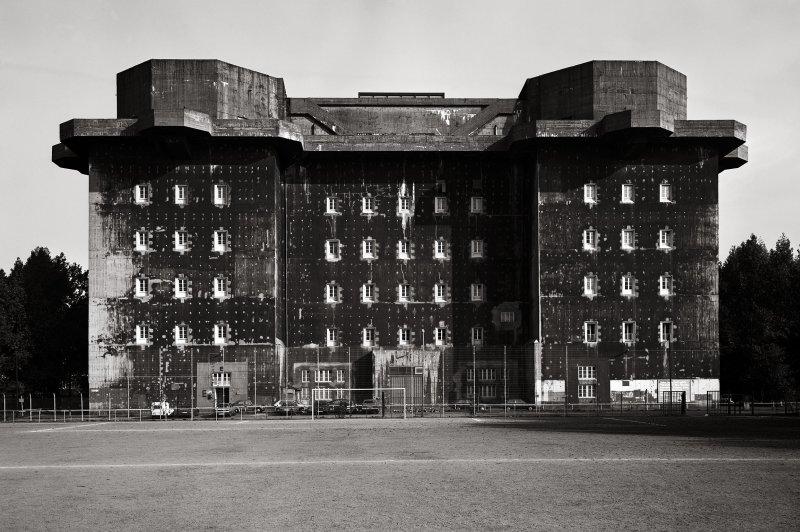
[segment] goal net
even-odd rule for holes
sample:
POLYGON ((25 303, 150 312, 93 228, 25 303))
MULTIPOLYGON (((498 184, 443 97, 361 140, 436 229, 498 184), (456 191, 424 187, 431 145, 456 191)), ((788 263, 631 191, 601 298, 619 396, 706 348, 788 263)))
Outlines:
POLYGON ((384 388, 311 388, 311 419, 325 414, 348 415, 363 415, 368 416, 377 414, 394 413, 402 413, 403 420, 407 418, 407 393, 406 388, 398 387, 388 387, 384 388), (354 402, 353 398, 365 398, 354 402))

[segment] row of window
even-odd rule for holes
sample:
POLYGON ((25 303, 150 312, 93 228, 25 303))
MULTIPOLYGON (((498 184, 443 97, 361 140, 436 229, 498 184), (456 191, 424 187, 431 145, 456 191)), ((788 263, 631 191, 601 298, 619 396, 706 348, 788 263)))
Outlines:
MULTIPOLYGON (((335 304, 342 302, 342 288, 337 282, 330 282, 326 284, 325 293, 325 303, 335 304)), ((360 290, 360 301, 363 303, 373 303, 378 301, 376 284, 369 282, 361 285, 360 290)), ((433 291, 434 296, 433 300, 437 303, 444 303, 450 300, 450 291, 448 285, 440 282, 435 284, 433 291)), ((413 292, 410 284, 402 283, 397 285, 396 291, 397 301, 402 303, 414 301, 413 292)), ((472 283, 470 287, 470 300, 476 302, 485 301, 486 297, 486 288, 484 284, 480 283, 472 283)))
MULTIPOLYGON (((152 203, 152 190, 149 184, 145 183, 135 185, 133 194, 135 204, 146 205, 152 203)), ((228 185, 222 184, 214 184, 212 192, 213 204, 217 206, 224 206, 229 204, 230 193, 228 185)), ((181 184, 173 186, 173 202, 177 205, 187 205, 189 201, 189 185, 181 184)))
MULTIPOLYGON (((584 196, 584 202, 588 204, 594 204, 598 203, 598 185, 595 183, 588 183, 583 186, 584 196)), ((635 203, 635 186, 630 183, 621 184, 620 203, 627 204, 635 203)), ((659 185, 659 202, 664 203, 674 203, 673 189, 670 183, 664 182, 659 185)))
MULTIPOLYGON (((223 253, 231 251, 230 236, 227 230, 222 228, 213 231, 212 240, 212 252, 223 253)), ((152 250, 151 243, 152 234, 143 228, 134 232, 134 250, 138 252, 148 252, 152 250)), ((192 246, 188 231, 182 229, 174 231, 173 238, 173 251, 180 252, 188 252, 192 246)))
MULTIPOLYGON (((620 295, 630 297, 635 297, 637 284, 636 278, 630 274, 623 274, 620 279, 620 295)), ((594 297, 599 295, 598 277, 594 274, 589 274, 584 276, 583 287, 583 294, 588 297, 594 297)), ((658 284, 658 295, 664 297, 669 297, 674 295, 673 286, 673 278, 670 274, 659 275, 658 284)))
MULTIPOLYGON (((479 386, 479 397, 484 398, 491 398, 493 399, 497 397, 497 386, 493 384, 484 384, 479 386)), ((474 385, 470 383, 467 387, 467 394, 470 398, 474 392, 474 385)))
MULTIPOLYGON (((480 368, 478 372, 479 380, 482 381, 488 381, 497 380, 499 373, 495 368, 480 368)), ((474 368, 467 368, 466 373, 466 380, 470 382, 474 381, 474 368)))
MULTIPOLYGON (((141 345, 149 345, 152 341, 152 331, 150 326, 146 324, 137 324, 135 328, 135 343, 141 345)), ((228 343, 228 326, 224 323, 218 323, 213 325, 213 343, 216 345, 224 345, 228 343)), ((185 345, 189 343, 189 327, 185 324, 179 324, 174 327, 174 343, 177 345, 185 345)))
MULTIPOLYGON (((334 382, 331 380, 332 374, 331 370, 323 369, 314 371, 314 382, 322 382, 327 383, 334 382)), ((310 382, 309 378, 311 371, 305 369, 301 371, 301 382, 306 383, 310 382)), ((342 383, 345 382, 344 370, 337 370, 335 375, 336 379, 335 382, 342 383)))
MULTIPOLYGON (((342 257, 342 247, 340 239, 327 239, 325 245, 325 256, 327 261, 339 261, 342 257)), ((360 254, 361 259, 370 260, 378 259, 378 246, 376 240, 371 238, 362 239, 360 254)), ((438 238, 432 242, 432 257, 435 259, 449 259, 451 254, 449 242, 442 238, 438 238)), ((396 245, 396 257, 401 260, 409 260, 413 258, 412 250, 413 246, 408 239, 400 239, 396 245)), ((476 259, 485 258, 485 245, 483 240, 479 239, 470 240, 469 251, 470 258, 476 259)))
MULTIPOLYGON (((400 195, 397 200, 396 211, 398 215, 404 215, 408 216, 412 214, 414 205, 410 196, 404 195, 400 195)), ((342 214, 341 202, 337 196, 327 196, 325 200, 325 215, 337 216, 342 214)), ((361 214, 366 215, 373 215, 378 213, 378 208, 375 199, 371 196, 362 196, 361 201, 361 214)), ((447 196, 435 196, 433 204, 435 214, 449 214, 449 204, 447 196)), ((472 196, 470 199, 470 214, 483 214, 485 211, 485 202, 483 196, 472 196)))
MULTIPOLYGON (((189 297, 189 279, 180 275, 173 280, 173 297, 176 299, 185 299, 189 297)), ((228 297, 229 293, 227 279, 223 276, 213 277, 212 288, 213 297, 217 299, 224 299, 228 297)), ((144 299, 150 296, 150 292, 151 286, 149 278, 145 276, 135 277, 134 296, 141 299, 144 299)))
MULTIPOLYGON (((628 321, 623 321, 620 329, 621 333, 620 342, 627 344, 634 344, 637 340, 637 325, 635 321, 630 320, 628 321)), ((583 328, 584 343, 591 345, 595 345, 600 341, 599 328, 598 322, 594 321, 584 321, 583 328)), ((674 327, 672 321, 666 320, 660 322, 658 326, 658 340, 661 344, 674 341, 674 327)))
MULTIPOLYGON (((620 249, 627 251, 631 251, 637 248, 637 235, 634 229, 629 226, 621 230, 620 239, 620 249)), ((675 249, 674 236, 674 230, 667 228, 659 230, 656 244, 656 248, 662 250, 669 251, 675 249)), ((589 251, 599 251, 599 241, 600 233, 595 229, 591 227, 583 231, 583 249, 589 251)))

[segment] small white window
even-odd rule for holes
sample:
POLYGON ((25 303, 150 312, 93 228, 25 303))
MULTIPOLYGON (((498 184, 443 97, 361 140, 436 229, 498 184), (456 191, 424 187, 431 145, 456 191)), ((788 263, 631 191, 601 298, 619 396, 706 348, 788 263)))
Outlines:
POLYGON ((364 303, 370 303, 375 301, 375 287, 373 283, 364 283, 361 288, 361 301, 364 303))
POLYGON ((326 290, 325 303, 339 303, 339 285, 334 282, 326 284, 326 290))
POLYGON ((634 230, 630 228, 622 229, 621 236, 621 249, 626 250, 633 250, 635 247, 635 234, 634 230))
POLYGON ((470 213, 475 214, 480 214, 484 212, 484 198, 481 196, 472 196, 470 202, 470 213))
POLYGON ((447 329, 443 327, 438 327, 434 329, 435 345, 445 345, 447 341, 447 329))
POLYGON ((362 259, 372 259, 376 258, 376 243, 374 239, 369 238, 362 240, 362 259))
POLYGON ((442 239, 439 239, 434 242, 434 259, 445 259, 447 256, 447 245, 446 241, 442 239))
POLYGON ((338 345, 338 329, 330 327, 326 329, 326 346, 333 347, 338 345))
POLYGON ((598 248, 598 232, 594 229, 587 229, 583 231, 583 249, 590 251, 596 251, 598 248))
POLYGON ((664 274, 659 277, 659 295, 665 297, 673 295, 673 280, 672 276, 668 274, 664 274))
POLYGON ((227 281, 225 277, 219 276, 214 278, 213 283, 213 297, 217 299, 225 299, 227 296, 227 281))
POLYGON ((585 296, 593 297, 597 295, 598 293, 597 276, 593 274, 588 275, 584 276, 584 283, 583 283, 585 296))
POLYGON ((213 197, 214 205, 223 206, 228 204, 229 193, 229 189, 227 185, 221 184, 214 184, 213 197))
POLYGON ((659 325, 659 343, 665 343, 673 341, 673 323, 670 321, 662 321, 659 325))
POLYGON ((174 334, 174 343, 178 345, 185 345, 188 341, 188 326, 183 324, 175 326, 174 334))
POLYGON ((411 213, 411 197, 403 195, 398 198, 398 213, 400 214, 407 215, 411 213))
POLYGON ((411 333, 409 328, 405 327, 401 327, 398 331, 398 345, 403 346, 410 345, 411 341, 411 333))
POLYGON ((593 183, 589 183, 584 185, 584 202, 586 203, 593 204, 597 202, 597 185, 593 183))
POLYGON ((596 379, 596 366, 578 366, 578 380, 592 380, 596 379))
POLYGON ((634 290, 635 278, 631 274, 626 274, 621 277, 621 296, 634 296, 634 290))
POLYGON ((433 199, 435 200, 434 205, 434 212, 437 214, 443 214, 447 213, 448 209, 448 204, 446 196, 437 196, 433 199))
POLYGON ((177 205, 188 205, 188 185, 175 185, 174 190, 174 203, 177 205))
POLYGON ((214 230, 214 244, 213 251, 216 252, 223 253, 227 250, 228 232, 224 230, 214 230))
POLYGON ((584 342, 588 344, 594 344, 598 342, 598 327, 597 322, 593 321, 584 322, 584 342))
POLYGON ((409 253, 410 246, 409 241, 405 239, 398 240, 397 249, 397 259, 408 260, 410 257, 410 251, 409 253))
POLYGON ((372 197, 368 196, 364 196, 362 199, 362 214, 374 214, 374 202, 372 197))
POLYGON ((340 241, 336 239, 330 239, 326 241, 325 250, 326 260, 331 261, 337 261, 341 259, 340 250, 340 241))
POLYGON ((150 329, 148 325, 140 324, 135 326, 135 343, 141 345, 145 345, 149 343, 150 329))
POLYGON ((339 369, 336 372, 337 377, 336 378, 337 382, 341 383, 345 382, 344 375, 344 370, 339 369))
POLYGON ((434 302, 447 302, 446 289, 446 285, 443 283, 437 283, 434 288, 434 302))
POLYGON ((484 258, 484 241, 480 239, 472 239, 470 246, 470 258, 484 258))
POLYGON ((471 301, 483 301, 485 298, 485 285, 478 283, 472 283, 471 286, 471 301))
POLYGON ((668 183, 661 183, 659 187, 659 199, 661 203, 670 203, 674 202, 673 197, 672 185, 668 183))
POLYGON ((622 323, 622 342, 626 344, 631 344, 635 342, 635 322, 631 321, 626 321, 622 323))
POLYGON ((331 382, 331 374, 330 370, 315 370, 315 382, 331 382))
POLYGON ((326 210, 326 214, 330 214, 334 215, 339 214, 337 207, 337 198, 333 196, 327 196, 325 202, 326 210))
POLYGON ((301 382, 305 383, 309 382, 309 370, 307 370, 303 369, 305 370, 301 370, 301 382))
POLYGON ((484 341, 484 331, 483 327, 472 327, 471 332, 471 342, 473 346, 479 346, 483 345, 484 341))
POLYGON ((148 251, 149 247, 148 248, 149 240, 149 236, 148 232, 144 231, 136 231, 134 235, 134 247, 135 251, 142 252, 148 251))
POLYGON ((634 184, 622 184, 621 199, 621 203, 631 204, 635 202, 634 189, 634 184))
POLYGON ((174 251, 186 251, 189 249, 188 238, 188 232, 184 230, 179 230, 174 232, 174 251))
POLYGON ((184 277, 176 277, 174 280, 174 297, 177 299, 184 299, 188 297, 188 279, 184 277))
POLYGON ((660 229, 659 232, 659 238, 658 245, 659 249, 665 250, 669 250, 674 249, 674 244, 673 231, 670 229, 660 229))
POLYGON ((214 332, 213 330, 214 337, 214 345, 224 345, 227 341, 227 325, 225 324, 219 323, 214 325, 214 332))
POLYGON ((362 332, 362 345, 365 347, 373 347, 375 344, 375 329, 372 327, 365 327, 362 332))
POLYGON ((135 297, 140 298, 146 298, 149 294, 149 279, 145 277, 137 277, 135 285, 135 297))
POLYGON ((134 195, 135 203, 140 204, 146 204, 150 203, 150 190, 149 185, 145 184, 139 184, 134 187, 134 195))
POLYGON ((578 389, 578 397, 581 399, 592 399, 596 398, 596 384, 579 384, 578 389))
POLYGON ((406 302, 410 301, 410 285, 403 283, 398 285, 398 301, 402 302, 406 302))
POLYGON ((500 314, 500 322, 504 324, 510 324, 514 323, 515 319, 515 313, 512 311, 501 311, 500 314))

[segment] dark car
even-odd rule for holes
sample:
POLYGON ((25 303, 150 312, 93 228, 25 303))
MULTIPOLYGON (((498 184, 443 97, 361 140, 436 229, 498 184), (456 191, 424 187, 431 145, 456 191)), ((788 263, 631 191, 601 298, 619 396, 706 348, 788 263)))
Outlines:
POLYGON ((337 399, 331 401, 323 406, 320 411, 321 413, 326 414, 333 414, 343 416, 351 413, 352 409, 350 402, 344 399, 337 399))
POLYGON ((295 401, 291 400, 278 400, 274 405, 274 411, 276 415, 296 415, 302 413, 303 407, 295 401))
POLYGON ((265 407, 261 405, 254 405, 252 401, 248 400, 240 400, 230 404, 229 411, 229 415, 234 416, 240 415, 240 413, 245 414, 249 412, 261 413, 265 412, 265 407))
POLYGON ((367 399, 360 405, 358 409, 359 413, 368 414, 376 414, 380 413, 381 407, 380 402, 376 399, 367 399))

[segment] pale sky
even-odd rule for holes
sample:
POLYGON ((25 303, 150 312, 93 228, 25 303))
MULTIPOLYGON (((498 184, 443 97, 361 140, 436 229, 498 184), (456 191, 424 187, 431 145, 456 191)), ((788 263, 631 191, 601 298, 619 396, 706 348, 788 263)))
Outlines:
POLYGON ((26 257, 34 246, 43 245, 87 266, 87 178, 77 172, 60 169, 50 162, 51 146, 58 142, 58 124, 71 118, 115 118, 115 73, 151 58, 215 58, 285 79, 288 96, 325 96, 354 97, 358 91, 444 91, 450 97, 516 97, 526 78, 593 59, 657 60, 688 75, 688 114, 690 119, 735 119, 746 124, 751 161, 742 168, 723 172, 720 181, 720 254, 724 258, 730 248, 755 232, 771 246, 782 232, 797 245, 800 241, 798 128, 800 117, 800 2, 794 1, 576 2, 488 1, 251 1, 60 1, 0 0, 0 161, 0 268, 8 269, 17 256, 26 257))

